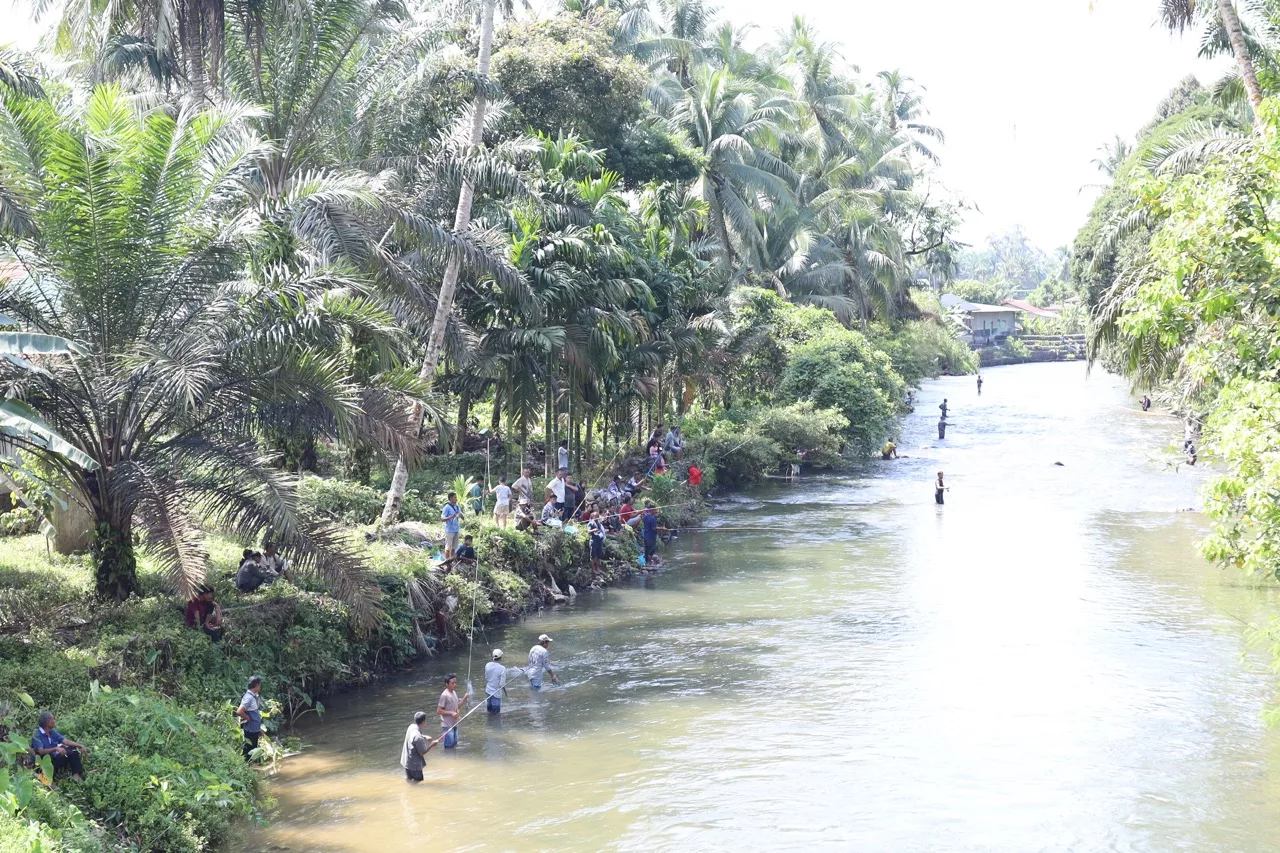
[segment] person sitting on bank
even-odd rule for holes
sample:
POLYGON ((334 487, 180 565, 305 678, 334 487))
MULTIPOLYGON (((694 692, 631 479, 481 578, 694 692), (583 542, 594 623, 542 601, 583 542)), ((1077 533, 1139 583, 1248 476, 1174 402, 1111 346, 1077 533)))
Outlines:
POLYGON ((220 606, 214 601, 212 589, 205 584, 196 589, 195 595, 186 605, 185 622, 188 627, 198 627, 215 643, 220 641, 224 633, 222 612, 220 606))
POLYGON ((515 523, 515 530, 518 532, 532 532, 537 527, 538 522, 533 513, 527 497, 520 495, 514 515, 515 523))
POLYGON ((264 543, 263 562, 267 569, 273 573, 276 579, 287 576, 288 561, 279 554, 277 545, 274 542, 268 541, 264 543))
POLYGON ((36 757, 50 756, 55 774, 61 769, 70 769, 74 781, 83 782, 83 773, 82 754, 87 755, 89 751, 87 747, 67 738, 55 729, 56 719, 51 711, 45 710, 39 716, 37 729, 30 742, 30 746, 36 757))
POLYGON ((541 524, 546 525, 552 522, 560 519, 562 505, 558 504, 553 494, 548 496, 541 513, 541 524))
POLYGON ((644 485, 647 481, 647 477, 638 472, 630 477, 625 487, 628 496, 633 500, 638 494, 644 490, 644 485))
POLYGON ((268 568, 262 553, 251 549, 245 549, 242 562, 237 571, 234 584, 241 593, 250 593, 256 591, 260 587, 274 582, 277 577, 276 573, 268 568))
POLYGON ((464 562, 473 567, 478 561, 477 555, 473 543, 473 536, 469 534, 464 537, 463 544, 457 548, 454 559, 459 562, 464 562))

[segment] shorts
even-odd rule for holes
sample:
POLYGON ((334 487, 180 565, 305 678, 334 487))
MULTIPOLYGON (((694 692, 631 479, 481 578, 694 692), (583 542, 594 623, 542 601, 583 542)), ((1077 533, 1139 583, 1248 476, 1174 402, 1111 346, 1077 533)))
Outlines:
POLYGON ((509 517, 510 513, 510 505, 502 504, 495 506, 493 516, 498 519, 505 519, 509 517))
POLYGON ((604 540, 603 538, 593 536, 590 541, 591 555, 592 559, 603 559, 605 555, 604 540))
POLYGON ((460 531, 455 532, 445 532, 445 547, 446 551, 452 552, 456 550, 460 537, 460 531))
POLYGON ((451 749, 457 747, 458 737, 458 729, 455 725, 454 727, 446 727, 442 728, 442 737, 443 741, 442 746, 446 749, 451 749))
POLYGON ((488 713, 495 714, 500 712, 501 708, 501 697, 495 695, 487 698, 486 706, 488 713))
POLYGON ((405 772, 406 780, 413 782, 422 782, 424 778, 422 769, 417 769, 405 768, 405 772))

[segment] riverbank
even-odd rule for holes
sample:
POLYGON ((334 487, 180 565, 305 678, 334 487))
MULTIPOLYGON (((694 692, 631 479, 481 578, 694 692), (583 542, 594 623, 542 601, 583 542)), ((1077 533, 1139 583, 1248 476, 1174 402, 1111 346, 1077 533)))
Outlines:
POLYGON ((806 849, 929 850, 945 836, 948 850, 1020 851, 1069 844, 1080 849, 1244 851, 1269 849, 1280 822, 1280 802, 1266 795, 1280 776, 1280 739, 1261 719, 1275 691, 1264 654, 1250 654, 1240 620, 1262 624, 1280 610, 1278 593, 1195 557, 1205 519, 1189 512, 1204 473, 1166 466, 1162 454, 1181 428, 1176 420, 1136 415, 1123 383, 1077 363, 993 368, 979 399, 970 376, 927 383, 901 430, 902 460, 871 460, 849 473, 764 483, 712 501, 704 529, 683 532, 664 573, 612 587, 477 638, 475 667, 495 645, 519 661, 540 632, 550 633, 562 688, 511 691, 499 721, 479 711, 466 722, 456 753, 431 752, 427 784, 406 787, 396 764, 400 737, 414 710, 431 710, 443 673, 468 670, 466 648, 370 688, 334 699, 325 717, 303 727, 311 747, 271 780, 270 824, 244 840, 243 851, 377 853, 386 839, 429 834, 445 814, 452 844, 474 850, 806 849), (936 407, 947 396, 957 426, 936 442, 936 407), (942 508, 933 504, 932 477, 941 468, 953 486, 942 508), (786 697, 786 731, 779 735, 778 696, 786 697))
MULTIPOLYGON (((21 820, 0 812, 0 853, 32 849, 89 851, 128 848, 196 852, 224 845, 236 821, 255 817, 264 803, 260 778, 240 758, 240 736, 233 712, 250 674, 261 675, 267 731, 262 760, 269 763, 291 746, 284 736, 299 718, 324 712, 325 699, 414 665, 464 642, 473 623, 483 626, 525 615, 565 598, 565 592, 612 585, 638 569, 639 540, 629 528, 609 539, 599 574, 590 567, 584 524, 542 530, 537 536, 497 527, 488 516, 464 521, 479 556, 477 567, 441 565, 439 503, 414 492, 406 513, 420 517, 377 535, 372 525, 351 524, 349 535, 372 569, 372 581, 381 589, 383 618, 368 630, 358 630, 347 607, 318 582, 296 577, 244 595, 232 583, 245 541, 211 534, 208 581, 226 617, 226 633, 219 644, 183 624, 183 605, 166 592, 163 575, 145 558, 140 566, 142 595, 111 606, 94 598, 88 556, 53 556, 40 535, 0 538, 0 724, 23 744, 41 709, 54 709, 60 730, 92 747, 84 783, 28 784, 27 771, 0 778, 0 790, 20 798, 21 820), (118 716, 126 707, 133 718, 127 724, 118 716)), ((659 503, 668 527, 691 522, 703 513, 703 491, 688 485, 685 465, 675 465, 670 475, 652 479, 647 494, 659 503)), ((311 477, 301 498, 339 522, 359 521, 372 488, 311 477)))

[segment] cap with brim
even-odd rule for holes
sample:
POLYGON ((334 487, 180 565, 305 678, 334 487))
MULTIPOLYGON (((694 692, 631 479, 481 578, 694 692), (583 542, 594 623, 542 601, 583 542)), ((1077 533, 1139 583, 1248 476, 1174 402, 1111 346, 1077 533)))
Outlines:
POLYGON ((552 642, 552 638, 548 635, 544 633, 539 636, 538 640, 541 644, 541 642, 552 642))
POLYGON ((492 653, 493 659, 499 659, 503 657, 503 653, 501 649, 494 649, 492 653))

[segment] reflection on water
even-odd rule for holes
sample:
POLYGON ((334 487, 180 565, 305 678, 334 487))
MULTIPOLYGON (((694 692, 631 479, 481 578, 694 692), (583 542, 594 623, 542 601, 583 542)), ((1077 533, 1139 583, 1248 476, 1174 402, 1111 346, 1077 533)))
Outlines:
POLYGON ((540 632, 550 632, 563 686, 535 693, 515 687, 499 721, 480 711, 464 723, 459 750, 431 752, 425 785, 405 785, 397 763, 400 739, 415 710, 433 711, 444 671, 468 672, 466 653, 441 659, 402 678, 331 702, 325 719, 303 732, 314 748, 288 763, 271 787, 278 803, 269 829, 253 834, 245 850, 378 851, 423 844, 442 850, 742 850, 773 849, 1039 851, 1057 850, 1246 851, 1276 849, 1280 831, 1277 739, 1259 723, 1272 683, 1262 666, 1243 655, 1241 620, 1264 620, 1277 604, 1273 594, 1199 561, 1192 546, 1204 523, 1192 508, 1201 472, 1172 466, 1178 423, 1134 410, 1120 382, 1069 363, 989 369, 981 398, 971 377, 941 380, 923 390, 899 444, 907 459, 869 465, 855 475, 770 484, 749 497, 721 500, 704 531, 686 532, 669 554, 668 572, 489 633, 471 668, 474 681, 494 644, 518 664, 540 632), (954 423, 945 442, 935 441, 936 405, 946 396, 954 423), (945 507, 934 506, 931 482, 941 468, 952 488, 945 507))

